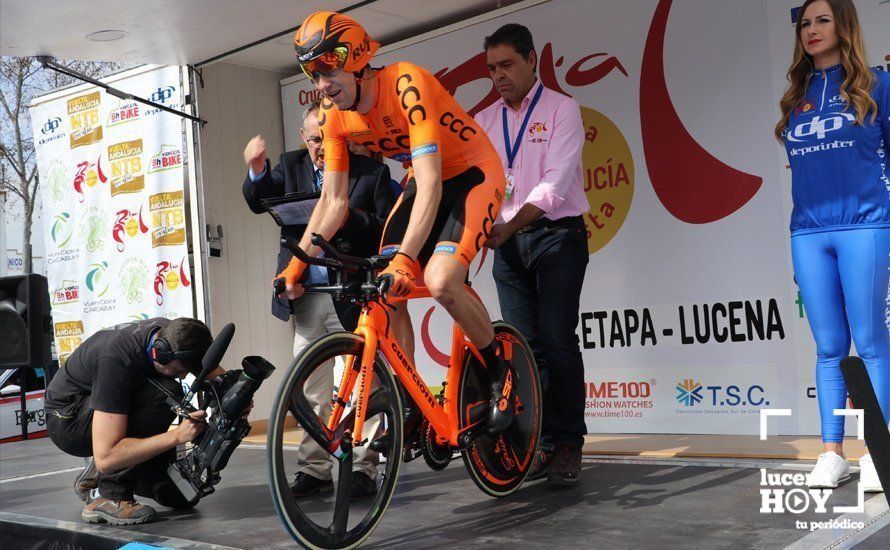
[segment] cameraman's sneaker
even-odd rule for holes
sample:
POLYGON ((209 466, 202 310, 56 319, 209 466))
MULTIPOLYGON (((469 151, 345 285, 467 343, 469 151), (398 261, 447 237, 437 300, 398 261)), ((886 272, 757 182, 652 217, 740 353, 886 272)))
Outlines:
POLYGON ((89 494, 81 515, 84 520, 91 523, 97 523, 106 522, 110 525, 121 526, 147 523, 156 519, 157 513, 152 507, 139 503, 134 500, 112 500, 101 496, 97 489, 93 489, 89 494))
POLYGON ((833 451, 828 451, 819 455, 816 466, 807 477, 808 488, 836 488, 840 482, 844 481, 850 478, 848 461, 833 451))
POLYGON ((98 472, 93 457, 89 457, 84 468, 74 481, 74 490, 79 499, 85 503, 87 502, 90 492, 98 486, 98 472))
POLYGON ((295 498, 300 498, 323 492, 328 492, 333 490, 333 482, 331 479, 323 480, 304 472, 298 472, 293 483, 290 488, 291 492, 295 498))
POLYGON ((883 491, 873 460, 869 453, 860 458, 859 462, 860 470, 860 479, 859 483, 864 492, 873 493, 879 493, 883 491))

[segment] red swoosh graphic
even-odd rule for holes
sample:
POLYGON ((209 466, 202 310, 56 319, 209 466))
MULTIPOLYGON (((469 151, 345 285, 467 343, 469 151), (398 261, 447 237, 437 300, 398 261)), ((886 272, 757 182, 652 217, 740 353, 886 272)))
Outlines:
POLYGON ((665 80, 664 63, 664 37, 672 0, 660 0, 652 21, 644 50, 640 98, 642 137, 647 167, 652 185, 663 206, 674 216, 684 222, 698 224, 714 222, 731 214, 743 206, 756 194, 762 183, 762 178, 742 172, 723 163, 698 144, 685 128, 671 101, 665 80))
POLYGON ((484 246, 481 250, 481 258, 479 264, 475 273, 474 272, 474 277, 478 275, 481 270, 482 266, 483 266, 488 253, 489 249, 485 247, 484 246))
POLYGON ((427 353, 436 363, 444 367, 449 366, 450 355, 447 355, 438 350, 433 343, 430 337, 429 328, 430 318, 436 306, 432 306, 425 314, 422 322, 421 333, 422 342, 427 353))

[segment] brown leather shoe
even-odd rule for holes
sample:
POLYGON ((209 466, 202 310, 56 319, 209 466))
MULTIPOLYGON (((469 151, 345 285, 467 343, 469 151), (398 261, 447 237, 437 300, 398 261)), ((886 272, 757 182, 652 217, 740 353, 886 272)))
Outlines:
POLYGON ((547 477, 554 456, 554 452, 538 449, 535 454, 535 456, 528 475, 525 481, 534 481, 547 477))
POLYGON ((581 447, 579 446, 560 443, 556 445, 555 454, 547 474, 549 483, 559 486, 571 486, 576 484, 580 480, 581 468, 581 447))
POLYGON ((131 525, 147 523, 156 519, 157 513, 152 507, 139 503, 134 500, 111 500, 99 495, 97 489, 90 493, 81 515, 84 520, 91 523, 107 522, 110 526, 131 525))
POLYGON ((76 477, 74 484, 74 490, 79 499, 86 504, 90 491, 98 486, 98 471, 95 465, 94 459, 90 457, 81 473, 76 477))

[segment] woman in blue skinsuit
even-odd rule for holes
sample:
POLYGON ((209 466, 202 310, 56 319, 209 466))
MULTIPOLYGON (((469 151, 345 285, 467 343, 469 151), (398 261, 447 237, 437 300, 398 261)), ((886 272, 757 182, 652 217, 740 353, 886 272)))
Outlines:
MULTIPOLYGON (((890 403, 890 207, 890 74, 867 67, 859 23, 852 0, 806 0, 799 13, 794 58, 788 73, 790 84, 780 103, 782 117, 776 128, 777 138, 785 144, 792 173, 791 247, 794 270, 817 347, 816 379, 824 449, 808 479, 810 487, 835 487, 850 475, 843 447, 844 416, 835 416, 832 410, 845 408, 846 390, 839 363, 850 351, 851 338, 866 366, 885 419, 890 403)), ((882 490, 869 454, 860 457, 860 481, 867 492, 882 490)))

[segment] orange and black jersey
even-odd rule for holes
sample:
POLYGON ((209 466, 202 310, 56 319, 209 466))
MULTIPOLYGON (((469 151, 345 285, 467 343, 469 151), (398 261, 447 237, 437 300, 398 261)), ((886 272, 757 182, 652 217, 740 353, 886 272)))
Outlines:
POLYGON ((500 161, 496 151, 481 128, 459 105, 434 76, 426 70, 410 63, 400 62, 379 70, 373 77, 376 81, 376 98, 370 111, 364 115, 353 111, 340 111, 328 100, 323 101, 319 118, 324 147, 326 170, 348 172, 347 141, 353 141, 385 156, 408 165, 415 158, 438 153, 442 160, 442 180, 450 179, 475 166, 491 165, 499 167, 500 161))

